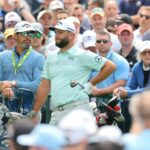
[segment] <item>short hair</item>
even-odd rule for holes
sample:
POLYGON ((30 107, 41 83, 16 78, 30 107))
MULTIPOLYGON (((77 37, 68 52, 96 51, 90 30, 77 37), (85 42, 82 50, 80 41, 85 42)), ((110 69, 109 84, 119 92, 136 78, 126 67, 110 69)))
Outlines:
POLYGON ((111 37, 109 33, 105 31, 99 31, 95 34, 100 35, 107 35, 110 41, 111 41, 111 37))
POLYGON ((74 3, 70 10, 71 13, 73 10, 77 10, 81 9, 83 12, 84 10, 81 4, 76 3, 75 5, 74 3))

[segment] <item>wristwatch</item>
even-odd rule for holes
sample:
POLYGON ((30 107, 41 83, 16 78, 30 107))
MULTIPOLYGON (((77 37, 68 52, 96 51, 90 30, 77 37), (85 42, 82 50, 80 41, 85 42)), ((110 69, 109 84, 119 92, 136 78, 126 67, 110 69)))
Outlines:
POLYGON ((13 87, 17 86, 16 85, 16 81, 15 80, 11 81, 12 88, 13 87))

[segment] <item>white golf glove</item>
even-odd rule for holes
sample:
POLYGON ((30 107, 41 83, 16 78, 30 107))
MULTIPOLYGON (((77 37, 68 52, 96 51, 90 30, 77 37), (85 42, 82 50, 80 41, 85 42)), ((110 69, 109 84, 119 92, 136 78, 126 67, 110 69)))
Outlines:
POLYGON ((83 90, 86 94, 90 95, 92 92, 93 85, 89 82, 88 82, 84 84, 84 89, 83 90))

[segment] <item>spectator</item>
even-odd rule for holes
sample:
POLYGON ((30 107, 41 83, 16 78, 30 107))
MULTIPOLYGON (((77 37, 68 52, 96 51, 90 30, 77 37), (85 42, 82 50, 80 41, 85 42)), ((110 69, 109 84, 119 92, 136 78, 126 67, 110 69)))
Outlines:
POLYGON ((135 44, 133 45, 137 45, 137 48, 141 43, 143 34, 150 29, 150 25, 149 27, 150 21, 150 14, 149 16, 150 12, 150 6, 143 6, 139 14, 140 19, 139 20, 139 28, 134 31, 134 33, 135 41, 134 39, 135 44))
POLYGON ((14 36, 14 28, 8 28, 10 29, 6 29, 4 33, 5 42, 6 50, 11 50, 16 44, 16 40, 14 36))
POLYGON ((96 49, 97 51, 96 46, 96 33, 94 31, 88 30, 84 32, 82 38, 82 43, 83 49, 89 50, 95 53, 97 53, 96 49))
MULTIPOLYGON (((0 73, 1 71, 0 77, 1 85, 2 95, 6 98, 8 98, 8 101, 14 97, 14 93, 13 88, 17 87, 18 88, 22 88, 30 90, 34 92, 35 93, 40 82, 41 75, 42 69, 43 71, 44 59, 45 61, 44 56, 43 56, 32 49, 31 44, 31 43, 33 36, 33 32, 34 30, 29 22, 24 21, 18 22, 15 27, 15 31, 16 46, 9 51, 6 51, 0 54, 1 59, 0 60, 0 73)), ((29 105, 32 105, 32 99, 29 105)), ((12 103, 16 104, 14 100, 12 103)))
POLYGON ((123 24, 119 26, 117 30, 118 38, 121 44, 121 48, 119 52, 119 54, 123 56, 128 62, 130 66, 130 73, 134 65, 137 61, 137 50, 133 44, 134 37, 133 33, 133 29, 131 25, 124 23, 123 24))
POLYGON ((86 150, 89 138, 95 134, 97 130, 97 126, 94 118, 93 115, 88 112, 84 110, 79 109, 75 109, 69 113, 60 120, 58 125, 63 131, 65 135, 68 140, 68 143, 65 149, 66 150, 86 150))
POLYGON ((28 147, 27 146, 23 146, 18 143, 17 140, 18 136, 24 134, 29 134, 32 130, 34 127, 34 125, 32 121, 28 119, 20 119, 22 120, 17 120, 13 123, 8 126, 8 136, 9 140, 8 147, 9 145, 9 150, 28 150, 28 147))
POLYGON ((5 29, 12 28, 14 28, 16 24, 22 20, 20 16, 15 12, 11 11, 13 12, 8 12, 5 16, 5 29))
POLYGON ((119 92, 121 97, 123 98, 126 97, 130 97, 135 94, 138 93, 142 92, 143 91, 149 87, 149 62, 150 64, 149 60, 150 54, 149 56, 150 47, 149 49, 150 45, 150 41, 144 41, 141 46, 139 52, 139 56, 140 62, 138 62, 134 65, 131 78, 129 82, 129 83, 126 88, 119 88, 115 90, 115 93, 117 93, 119 92))
POLYGON ((35 28, 34 33, 34 40, 31 41, 31 44, 34 50, 35 50, 46 57, 47 55, 46 51, 45 50, 45 45, 46 39, 44 33, 44 29, 42 25, 40 23, 36 22, 31 24, 33 25, 32 26, 34 30, 35 28))
POLYGON ((142 92, 140 98, 139 102, 139 105, 137 107, 137 113, 140 123, 143 128, 141 132, 133 139, 132 139, 129 141, 125 143, 125 150, 135 150, 146 149, 150 149, 150 147, 149 140, 148 140, 150 136, 149 132, 150 126, 150 102, 149 100, 150 96, 150 92, 149 90, 147 91, 143 91, 143 94, 142 92))
POLYGON ((56 35, 55 36, 55 40, 56 46, 60 47, 59 51, 54 52, 48 55, 43 74, 43 78, 38 90, 36 97, 36 101, 34 107, 34 113, 38 112, 40 108, 44 103, 49 93, 51 93, 51 104, 50 104, 52 112, 52 116, 49 124, 56 124, 60 118, 72 110, 72 108, 81 108, 87 110, 91 112, 91 108, 90 107, 87 93, 90 94, 91 88, 98 82, 103 80, 112 73, 115 69, 115 65, 107 59, 105 62, 105 59, 91 52, 82 50, 75 44, 75 39, 76 35, 75 34, 76 30, 73 23, 68 21, 68 19, 65 19, 58 22, 55 27, 49 28, 55 31, 56 35), (70 86, 70 82, 73 80, 78 80, 79 83, 84 84, 85 88, 84 90, 81 90, 79 86, 73 89, 70 86), (88 82, 88 77, 92 69, 95 69, 100 72, 96 77, 92 79, 88 82), (68 68, 70 72, 68 75, 68 68), (52 64, 52 68, 46 65, 51 66, 52 64))
MULTIPOLYGON (((102 31, 98 33, 97 32, 96 41, 96 45, 98 52, 100 56, 105 57, 116 64, 116 69, 108 78, 101 82, 96 84, 96 85, 92 90, 92 95, 96 97, 97 99, 97 104, 99 108, 100 108, 102 112, 104 108, 101 103, 101 102, 108 103, 108 101, 112 98, 113 92, 114 89, 121 86, 125 86, 129 76, 129 67, 128 63, 123 57, 116 53, 110 50, 112 44, 111 39, 109 33, 102 31)), ((97 75, 97 71, 93 70, 90 76, 90 79, 96 76, 97 75)))
POLYGON ((61 130, 54 126, 52 126, 44 124, 42 124, 35 126, 35 127, 30 134, 24 135, 20 135, 17 139, 18 143, 25 146, 29 146, 31 150, 63 150, 63 149, 67 142, 64 135, 61 130))
POLYGON ((80 28, 80 33, 83 34, 83 32, 87 30, 87 29, 91 29, 90 20, 88 16, 84 13, 84 10, 80 4, 74 4, 70 12, 71 16, 73 16, 79 19, 81 25, 80 28))
POLYGON ((50 31, 49 28, 49 27, 53 25, 54 21, 53 17, 54 17, 51 11, 49 10, 44 10, 40 12, 39 13, 37 17, 37 21, 42 24, 42 25, 44 29, 44 33, 46 37, 46 45, 49 44, 54 36, 54 32, 50 31))
POLYGON ((119 10, 117 2, 114 0, 109 0, 105 3, 104 8, 105 14, 107 19, 110 18, 117 18, 119 13, 119 10))
MULTIPOLYGON (((104 31, 106 30, 105 27, 106 23, 106 19, 105 14, 102 8, 97 8, 99 7, 95 8, 91 11, 91 24, 93 29, 96 33, 100 31, 104 31)), ((119 41, 116 35, 110 33, 112 44, 113 42, 111 49, 116 52, 117 52, 119 51, 121 46, 119 41)))

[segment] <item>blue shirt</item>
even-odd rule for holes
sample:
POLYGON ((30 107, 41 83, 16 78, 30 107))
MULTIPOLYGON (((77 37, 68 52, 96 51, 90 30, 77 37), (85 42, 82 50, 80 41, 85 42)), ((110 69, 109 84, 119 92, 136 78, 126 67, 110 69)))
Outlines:
POLYGON ((144 81, 143 83, 144 79, 143 64, 143 62, 141 61, 139 62, 138 62, 133 66, 132 75, 128 83, 126 88, 128 91, 128 95, 129 97, 137 93, 142 92, 147 89, 149 89, 150 85, 150 75, 149 73, 149 78, 148 83, 145 87, 144 85, 144 81))
POLYGON ((15 52, 15 59, 17 64, 25 54, 26 54, 27 50, 23 51, 24 52, 20 55, 22 56, 18 56, 15 49, 11 49, 13 50, 7 50, 1 53, 0 54, 0 79, 1 81, 8 80, 10 81, 15 80, 17 81, 17 85, 15 85, 19 88, 24 88, 32 90, 34 92, 37 90, 40 80, 43 69, 45 59, 44 56, 43 56, 34 50, 32 49, 30 54, 29 55, 25 60, 21 66, 17 71, 17 73, 15 73, 12 61, 12 53, 15 52))
POLYGON ((105 62, 105 58, 103 58, 99 56, 94 53, 80 49, 77 45, 75 45, 67 51, 65 52, 59 52, 61 51, 55 52, 55 51, 50 53, 47 58, 45 63, 44 70, 42 77, 50 80, 51 82, 51 104, 52 108, 54 108, 60 105, 66 104, 71 102, 74 101, 80 100, 84 100, 88 99, 88 95, 84 93, 80 86, 77 86, 73 88, 71 88, 70 83, 72 80, 76 80, 82 85, 88 81, 88 78, 90 73, 92 69, 94 69, 98 71, 102 68, 105 62))
MULTIPOLYGON (((127 60, 118 54, 114 52, 110 51, 109 51, 106 57, 108 59, 115 63, 116 67, 116 70, 107 78, 101 82, 97 84, 96 85, 97 88, 105 88, 110 86, 119 80, 125 80, 127 81, 129 77, 129 71, 130 71, 128 62, 127 61, 127 60)), ((96 77, 95 76, 97 75, 97 71, 93 70, 90 76, 90 78, 96 77)))

